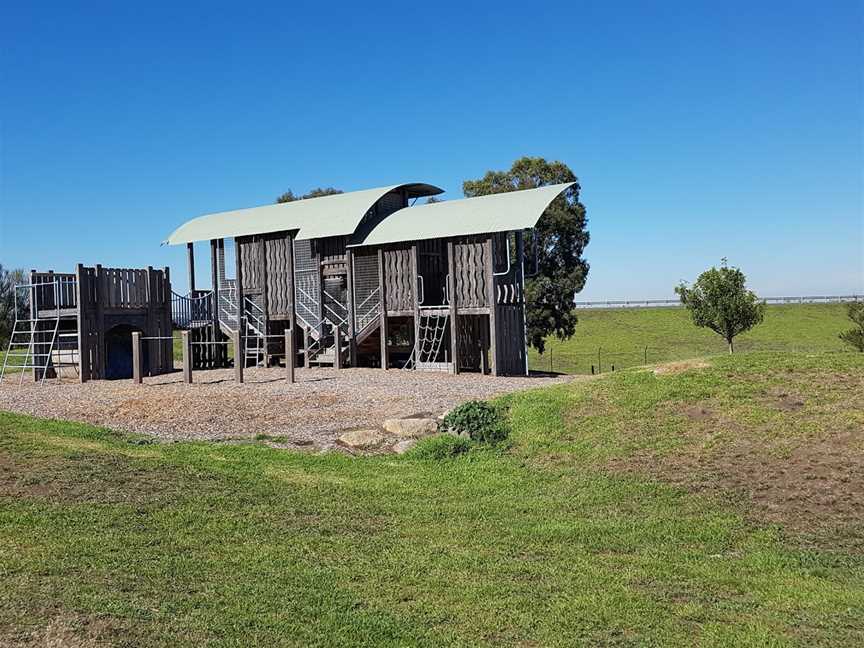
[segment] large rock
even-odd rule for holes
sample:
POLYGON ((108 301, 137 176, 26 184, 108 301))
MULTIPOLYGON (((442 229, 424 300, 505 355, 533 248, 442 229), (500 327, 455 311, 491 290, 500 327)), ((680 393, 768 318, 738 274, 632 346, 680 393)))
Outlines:
POLYGON ((384 421, 383 426, 384 430, 393 435, 405 438, 419 438, 435 434, 438 430, 438 421, 431 418, 404 418, 400 419, 388 419, 384 421))
POLYGON ((412 448, 418 443, 418 439, 411 438, 407 438, 399 441, 393 445, 392 450, 395 454, 400 455, 404 454, 412 448))
POLYGON ((338 442, 342 445, 352 449, 365 450, 371 449, 381 445, 385 438, 383 434, 378 430, 367 429, 369 430, 355 430, 344 433, 339 437, 338 442))

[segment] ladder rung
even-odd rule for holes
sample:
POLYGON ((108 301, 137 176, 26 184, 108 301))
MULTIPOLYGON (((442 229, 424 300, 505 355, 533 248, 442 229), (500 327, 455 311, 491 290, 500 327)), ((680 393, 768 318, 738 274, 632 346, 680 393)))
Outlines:
POLYGON ((78 333, 60 333, 59 332, 58 337, 78 337, 78 333))

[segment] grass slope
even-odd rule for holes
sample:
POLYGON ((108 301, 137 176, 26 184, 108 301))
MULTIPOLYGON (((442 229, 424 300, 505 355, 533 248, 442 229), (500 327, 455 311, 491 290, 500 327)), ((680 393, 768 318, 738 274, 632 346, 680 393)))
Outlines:
MULTIPOLYGON (((641 309, 613 309, 579 310, 575 337, 563 342, 553 337, 547 341, 547 352, 541 357, 532 349, 529 354, 530 368, 547 371, 550 366, 550 350, 553 370, 568 373, 590 373, 591 365, 598 366, 598 348, 603 371, 608 371, 613 363, 618 368, 644 364, 646 346, 648 363, 654 363, 724 353, 727 349, 721 337, 709 330, 694 326, 686 308, 645 308, 641 309)), ((844 345, 838 338, 838 333, 850 327, 843 304, 768 305, 763 323, 735 340, 736 351, 827 351, 844 350, 844 345)))
POLYGON ((864 566, 858 529, 829 521, 812 542, 809 531, 754 523, 746 499, 671 484, 661 476, 616 463, 644 456, 671 460, 704 445, 679 408, 692 403, 730 404, 728 415, 741 434, 773 440, 758 450, 769 460, 783 444, 805 443, 838 427, 864 425, 856 394, 864 371, 864 358, 849 353, 788 360, 779 355, 757 354, 716 360, 711 368, 660 377, 643 371, 617 373, 597 382, 525 392, 505 398, 514 428, 512 448, 474 451, 451 460, 429 461, 412 456, 359 458, 291 453, 259 445, 151 444, 87 426, 0 413, 0 642, 44 644, 55 638, 129 645, 559 645, 860 645, 864 639, 864 566), (790 368, 804 406, 794 411, 773 408, 763 399, 778 384, 789 384, 790 368), (799 378, 814 373, 837 378, 823 390, 799 378))

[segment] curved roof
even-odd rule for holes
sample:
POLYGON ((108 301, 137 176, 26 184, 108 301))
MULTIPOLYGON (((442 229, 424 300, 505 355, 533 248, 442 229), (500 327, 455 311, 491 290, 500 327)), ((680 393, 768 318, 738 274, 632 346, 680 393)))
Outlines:
POLYGON ((300 230, 297 236, 299 240, 352 234, 368 211, 384 196, 394 190, 405 189, 409 198, 440 194, 443 190, 435 186, 421 183, 408 183, 306 199, 290 202, 205 215, 188 221, 175 230, 165 242, 169 244, 180 244, 204 240, 217 239, 290 230, 300 230))
POLYGON ((355 246, 376 245, 406 241, 440 238, 533 228, 545 210, 556 197, 575 183, 564 183, 543 187, 435 203, 400 209, 376 226, 364 240, 351 244, 355 246))

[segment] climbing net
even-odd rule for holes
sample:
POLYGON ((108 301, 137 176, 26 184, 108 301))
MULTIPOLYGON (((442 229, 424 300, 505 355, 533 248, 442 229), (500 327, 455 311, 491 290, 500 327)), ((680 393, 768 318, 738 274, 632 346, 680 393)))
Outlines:
POLYGON ((418 337, 411 355, 403 367, 407 369, 416 369, 419 364, 435 362, 438 357, 443 339, 449 323, 449 314, 425 314, 421 312, 419 318, 419 330, 418 337))

